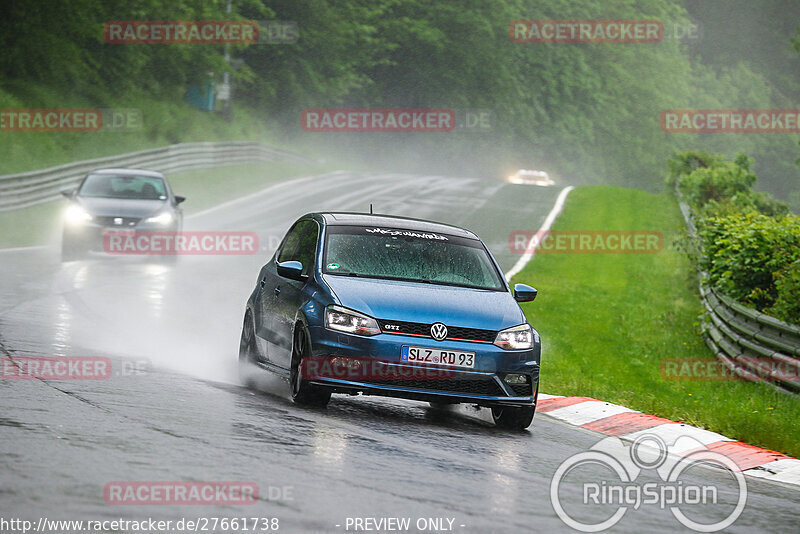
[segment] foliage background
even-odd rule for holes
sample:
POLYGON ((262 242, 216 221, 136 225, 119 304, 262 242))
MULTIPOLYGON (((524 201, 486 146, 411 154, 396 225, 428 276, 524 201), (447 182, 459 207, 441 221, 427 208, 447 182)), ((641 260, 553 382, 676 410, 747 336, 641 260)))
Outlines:
MULTIPOLYGON (((519 167, 540 168, 568 183, 606 183, 660 190, 660 167, 674 149, 701 148, 731 157, 741 152, 754 156, 760 187, 800 208, 797 135, 779 134, 666 134, 659 129, 659 111, 674 108, 796 108, 800 91, 800 40, 792 41, 800 15, 800 3, 793 0, 517 0, 438 2, 415 0, 232 0, 228 15, 225 0, 73 0, 7 0, 0 5, 0 107, 89 105, 99 107, 137 107, 145 111, 146 131, 140 138, 91 139, 110 151, 123 151, 126 141, 138 146, 214 136, 281 139, 284 143, 335 153, 398 170, 416 170, 501 176, 519 167), (224 47, 215 45, 110 45, 103 43, 103 22, 111 20, 209 20, 213 19, 296 20, 301 38, 293 45, 231 46, 235 69, 223 60, 224 47), (496 119, 492 132, 440 134, 309 134, 300 130, 299 115, 305 107, 443 107, 493 110, 496 119), (660 19, 669 34, 663 42, 651 44, 518 44, 508 38, 508 22, 517 19, 660 19), (213 77, 217 79, 229 68, 236 85, 233 127, 217 114, 209 119, 183 102, 186 86, 213 77), (676 39, 673 34, 691 23, 701 29, 696 39, 676 39)), ((19 134, 0 143, 0 172, 7 172, 34 151, 62 151, 65 155, 87 138, 68 134, 27 136, 19 134)))

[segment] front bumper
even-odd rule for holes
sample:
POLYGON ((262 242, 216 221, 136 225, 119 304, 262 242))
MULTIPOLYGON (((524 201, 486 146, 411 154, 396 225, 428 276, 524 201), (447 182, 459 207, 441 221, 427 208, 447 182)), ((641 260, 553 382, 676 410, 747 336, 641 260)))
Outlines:
POLYGON ((137 235, 148 234, 155 232, 176 232, 178 227, 174 225, 166 226, 147 224, 142 222, 135 225, 117 226, 107 226, 89 222, 77 224, 64 224, 62 240, 77 249, 93 252, 101 252, 113 254, 120 254, 109 249, 109 243, 107 239, 107 235, 119 234, 130 235, 135 238, 137 235))
POLYGON ((336 332, 320 327, 309 328, 312 342, 312 356, 318 372, 304 373, 309 381, 316 385, 332 388, 334 392, 371 394, 445 403, 469 403, 487 406, 534 406, 538 385, 540 348, 537 343, 532 350, 508 351, 489 343, 450 341, 438 342, 430 339, 385 333, 370 337, 355 336, 336 332), (404 345, 446 350, 475 352, 476 356, 475 367, 471 369, 414 363, 401 360, 401 349, 404 345), (509 384, 504 380, 507 374, 525 375, 526 384, 509 384), (326 361, 334 364, 325 366, 326 361))

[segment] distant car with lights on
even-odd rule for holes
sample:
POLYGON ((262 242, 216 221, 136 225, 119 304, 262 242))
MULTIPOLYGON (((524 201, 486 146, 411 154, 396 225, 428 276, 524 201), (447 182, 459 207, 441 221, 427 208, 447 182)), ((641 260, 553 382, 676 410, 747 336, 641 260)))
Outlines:
POLYGON ((532 301, 537 293, 533 287, 518 283, 511 291, 495 259, 477 235, 459 227, 414 219, 380 215, 326 212, 309 214, 294 222, 273 257, 262 268, 246 306, 239 350, 240 376, 246 384, 265 370, 287 379, 295 403, 325 406, 333 393, 380 395, 425 401, 435 405, 467 403, 490 408, 497 426, 521 429, 530 426, 537 403, 541 337, 530 325, 518 303, 532 301))
POLYGON ((61 192, 70 201, 65 210, 62 240, 62 259, 66 261, 80 258, 90 252, 103 252, 103 236, 105 232, 178 231, 182 228, 182 211, 179 205, 186 199, 182 196, 174 195, 164 175, 159 172, 135 169, 101 169, 90 172, 81 182, 77 188, 61 192))
POLYGON ((507 182, 515 184, 526 184, 544 186, 550 186, 556 184, 545 171, 521 169, 508 177, 507 182))

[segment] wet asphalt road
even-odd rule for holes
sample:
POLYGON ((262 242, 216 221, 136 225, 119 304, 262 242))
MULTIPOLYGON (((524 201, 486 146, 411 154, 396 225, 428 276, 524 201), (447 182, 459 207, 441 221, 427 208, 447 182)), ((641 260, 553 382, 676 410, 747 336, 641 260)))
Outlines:
MULTIPOLYGON (((410 518, 410 532, 463 532, 467 533, 571 531, 553 510, 549 485, 559 463, 597 443, 603 437, 538 414, 527 433, 495 430, 489 414, 466 406, 440 412, 421 403, 377 398, 335 396, 326 411, 293 406, 284 383, 266 375, 255 391, 240 387, 236 378, 236 356, 244 303, 259 271, 292 221, 308 210, 367 210, 371 201, 378 212, 433 219, 465 226, 481 234, 506 271, 518 258, 509 251, 507 239, 512 230, 538 230, 559 189, 509 185, 498 181, 416 176, 337 173, 276 184, 265 191, 186 219, 186 230, 237 230, 258 232, 262 253, 250 256, 185 256, 172 266, 135 257, 98 258, 61 264, 55 248, 0 253, 0 349, 5 357, 38 356, 104 356, 113 359, 112 378, 98 381, 0 380, 0 518, 51 519, 170 519, 212 517, 279 518, 279 532, 356 532, 349 518, 410 518), (104 500, 104 486, 113 481, 246 481, 259 485, 259 500, 252 505, 113 505, 104 500), (432 528, 427 518, 446 518, 442 528, 432 528)), ((789 487, 749 479, 747 507, 728 532, 797 532, 800 492, 789 487)), ((695 468, 685 481, 718 487, 721 504, 689 507, 691 517, 710 523, 729 514, 737 483, 719 469, 695 468)), ((646 504, 628 511, 611 532, 686 532, 668 509, 646 504)), ((565 507, 584 519, 610 516, 616 507, 581 505, 583 482, 610 479, 602 467, 567 478, 558 496, 565 507)), ((655 472, 644 471, 636 482, 659 481, 655 472)), ((547 365, 547 340, 544 332, 543 365, 547 365)))

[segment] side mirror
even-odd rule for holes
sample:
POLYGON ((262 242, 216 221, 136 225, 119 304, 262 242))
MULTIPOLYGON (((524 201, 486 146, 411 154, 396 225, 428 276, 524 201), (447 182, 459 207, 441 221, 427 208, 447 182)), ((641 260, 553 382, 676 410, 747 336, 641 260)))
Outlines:
POLYGON ((525 284, 515 284, 514 289, 514 299, 518 302, 531 302, 536 298, 538 291, 534 288, 525 284))
POLYGON ((291 260, 290 261, 278 262, 276 266, 277 272, 279 276, 295 280, 301 281, 306 277, 302 274, 303 268, 302 262, 291 260))
POLYGON ((60 192, 64 197, 68 198, 72 198, 75 194, 77 190, 78 189, 73 188, 71 189, 67 189, 60 192))
POLYGON ((185 201, 186 199, 186 197, 184 196, 176 195, 174 196, 176 204, 179 204, 185 201))

